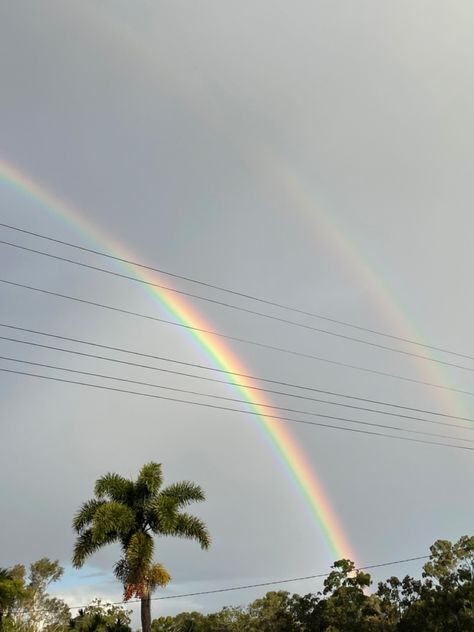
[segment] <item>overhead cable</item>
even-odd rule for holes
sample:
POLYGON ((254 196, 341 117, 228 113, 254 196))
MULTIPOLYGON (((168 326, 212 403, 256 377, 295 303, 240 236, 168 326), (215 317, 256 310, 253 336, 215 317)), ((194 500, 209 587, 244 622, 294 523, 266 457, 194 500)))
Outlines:
MULTIPOLYGON (((258 409, 267 408, 273 411, 279 411, 300 414, 307 416, 378 428, 437 438, 474 443, 474 439, 469 439, 417 430, 401 427, 359 420, 309 411, 265 404, 253 401, 236 398, 176 387, 125 378, 94 372, 76 369, 7 356, 0 355, 0 360, 55 370, 125 383, 153 388, 184 394, 253 406, 254 410, 240 411, 253 415, 257 413, 262 417, 287 421, 293 420, 258 409)), ((430 420, 422 420, 428 422, 430 420)))
MULTIPOLYGON (((133 362, 70 349, 4 336, 0 336, 0 340, 59 352, 118 364, 143 369, 156 371, 189 378, 194 378, 221 384, 234 386, 238 388, 247 389, 290 397, 312 402, 319 403, 387 416, 465 430, 474 431, 474 426, 467 426, 434 420, 416 416, 359 406, 312 397, 299 395, 235 382, 177 371, 133 362)), ((304 411, 286 408, 277 405, 245 401, 249 403, 263 407, 290 412, 309 414, 304 411)), ((234 398, 218 397, 232 401, 242 401, 234 398)), ((134 382, 147 386, 154 386, 144 382, 134 382)), ((192 394, 203 394, 195 391, 186 391, 192 394)))
MULTIPOLYGON (((289 578, 278 580, 269 581, 215 589, 185 593, 166 595, 158 597, 151 597, 149 601, 159 601, 189 597, 209 595, 228 592, 271 586, 301 581, 305 581, 324 578, 330 576, 330 572, 316 574, 289 578)), ((405 559, 359 567, 357 571, 371 570, 390 566, 418 561, 430 558, 429 554, 405 559)), ((124 605, 136 603, 140 603, 141 599, 134 599, 123 601, 111 602, 105 599, 100 600, 108 605, 124 605)), ((40 608, 42 609, 18 610, 15 611, 16 614, 35 612, 35 613, 48 612, 48 609, 40 608)), ((87 608, 89 604, 75 606, 67 606, 71 610, 77 610, 87 608)))
POLYGON ((75 265, 86 269, 124 279, 147 286, 182 295, 246 313, 322 334, 369 346, 378 349, 443 365, 462 370, 474 372, 474 367, 470 367, 397 348, 333 331, 316 327, 274 315, 261 312, 233 304, 188 292, 129 275, 117 272, 61 256, 49 253, 4 240, 0 240, 0 244, 8 246, 63 262, 75 265))
MULTIPOLYGON (((77 381, 54 376, 50 376, 0 367, 0 371, 6 373, 52 381, 67 384, 72 384, 95 389, 149 398, 219 410, 239 413, 249 415, 255 415, 255 412, 202 402, 181 399, 167 396, 141 392, 109 386, 77 381)), ((299 424, 348 432, 386 438, 415 443, 469 451, 474 451, 474 447, 463 446, 455 444, 418 439, 378 432, 353 428, 349 428, 325 423, 299 419, 287 418, 276 415, 262 414, 262 418, 267 420, 279 422, 299 424)))
MULTIPOLYGON (((446 418, 474 423, 474 419, 431 410, 418 407, 413 407, 383 400, 374 399, 310 386, 232 371, 220 368, 137 351, 129 348, 118 347, 33 329, 0 322, 0 327, 92 347, 175 364, 228 375, 231 378, 242 378, 257 382, 262 382, 299 390, 348 399, 352 401, 365 402, 372 404, 381 405, 399 410, 411 411, 446 418)), ((0 336, 0 339, 64 352, 138 367, 208 381, 248 388, 253 390, 305 400, 338 405, 368 412, 373 412, 395 416, 403 416, 398 414, 386 412, 376 409, 372 409, 308 397, 285 391, 279 391, 248 384, 237 383, 234 379, 221 380, 204 376, 170 370, 155 366, 133 363, 123 360, 46 345, 29 341, 20 340, 5 336, 0 336)))
POLYGON ((474 356, 451 350, 446 348, 428 344, 415 340, 331 317, 292 306, 244 292, 237 291, 226 287, 183 275, 160 268, 147 265, 136 261, 121 257, 102 251, 59 239, 37 232, 25 229, 5 223, 0 223, 0 227, 28 235, 99 256, 156 273, 188 282, 274 307, 347 327, 428 349, 467 359, 474 360, 474 356))
POLYGON ((325 363, 332 365, 360 371, 402 381, 474 396, 474 393, 464 390, 404 376, 401 375, 330 359, 303 352, 243 338, 224 334, 217 332, 145 314, 122 308, 115 307, 94 301, 81 298, 5 279, 0 279, 0 283, 54 297, 68 300, 107 310, 164 324, 171 325, 202 333, 269 350, 325 363))

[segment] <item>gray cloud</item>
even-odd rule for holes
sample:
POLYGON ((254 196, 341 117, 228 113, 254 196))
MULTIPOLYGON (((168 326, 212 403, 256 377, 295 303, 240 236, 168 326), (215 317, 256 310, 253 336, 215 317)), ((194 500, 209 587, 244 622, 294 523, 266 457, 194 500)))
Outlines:
MULTIPOLYGON (((468 3, 376 3, 368 0, 350 6, 332 2, 188 3, 88 3, 28 2, 0 7, 2 95, 0 125, 1 155, 72 203, 92 223, 126 244, 137 257, 161 267, 387 331, 421 336, 423 340, 469 353, 473 301, 467 274, 472 260, 472 6, 468 3), (372 276, 379 278, 389 297, 384 299, 372 276), (348 236, 340 250, 333 234, 348 236), (357 271, 362 257, 372 272, 357 271)), ((2 375, 1 476, 3 565, 50 556, 69 564, 73 539, 70 523, 73 512, 91 493, 95 478, 109 469, 133 476, 144 461, 156 458, 164 463, 167 480, 193 478, 207 490, 208 502, 195 510, 209 523, 215 544, 205 555, 192 544, 160 541, 157 552, 182 590, 325 571, 331 560, 323 535, 252 418, 2 375)), ((294 427, 291 432, 315 469, 361 562, 373 563, 423 553, 435 537, 454 538, 471 529, 469 454, 325 430, 315 431, 294 427)), ((2 321, 202 363, 209 360, 182 330, 2 287, 2 321)), ((429 365, 198 302, 194 305, 218 331, 473 391, 469 373, 429 365)), ((472 398, 281 355, 238 344, 231 347, 252 374, 473 416, 472 398)), ((1 248, 2 276, 160 316, 164 313, 138 286, 1 248)), ((88 237, 4 184, 0 184, 1 220, 89 245, 88 237)), ((229 396, 231 389, 24 348, 2 341, 2 354, 186 387, 229 396)), ((117 551, 111 548, 92 560, 93 568, 107 573, 117 551)), ((227 596, 194 603, 206 610, 235 598, 227 596)), ((113 589, 94 583, 93 591, 108 595, 113 589)), ((181 606, 162 603, 159 611, 176 611, 181 606)), ((238 604, 254 594, 234 595, 238 604)))

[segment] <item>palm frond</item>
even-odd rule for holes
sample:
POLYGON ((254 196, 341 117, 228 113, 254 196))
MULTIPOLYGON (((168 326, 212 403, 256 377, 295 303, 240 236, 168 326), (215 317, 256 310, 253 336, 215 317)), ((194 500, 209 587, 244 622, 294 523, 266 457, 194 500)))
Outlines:
POLYGON ((176 523, 176 519, 178 514, 176 501, 172 498, 161 494, 148 503, 146 511, 146 519, 152 531, 156 534, 172 532, 176 523))
POLYGON ((141 469, 136 482, 136 488, 146 498, 150 498, 157 494, 163 482, 162 467, 160 463, 150 462, 144 465, 141 469))
POLYGON ((96 480, 95 487, 95 494, 98 499, 102 499, 107 498, 112 501, 122 503, 126 503, 133 492, 133 483, 129 480, 115 473, 108 473, 96 480))
POLYGON ((93 535, 95 541, 104 541, 104 538, 108 540, 111 537, 121 540, 125 539, 133 528, 135 523, 135 516, 133 510, 125 505, 118 502, 107 502, 98 507, 95 512, 91 527, 93 535))
POLYGON ((116 542, 118 538, 116 533, 97 533, 91 528, 82 531, 77 537, 74 548, 72 561, 73 567, 78 568, 82 567, 86 559, 92 555, 104 546, 116 542))
POLYGON ((152 562, 154 550, 154 543, 153 539, 149 534, 142 531, 137 531, 132 536, 126 550, 126 561, 130 572, 137 571, 143 572, 143 569, 148 568, 152 562))
POLYGON ((205 494, 200 486, 190 481, 181 481, 170 485, 163 489, 160 495, 161 495, 171 498, 176 501, 178 509, 186 506, 193 502, 201 502, 205 500, 205 494))
POLYGON ((75 531, 79 533, 85 528, 89 526, 93 520, 95 514, 99 507, 100 507, 107 501, 95 499, 93 499, 88 501, 84 502, 74 517, 73 522, 73 527, 75 531))
POLYGON ((86 559, 98 550, 101 547, 94 541, 92 529, 85 529, 78 536, 74 548, 72 562, 74 568, 78 568, 82 567, 86 559))
POLYGON ((152 591, 158 586, 164 587, 172 580, 171 576, 167 570, 159 563, 154 563, 148 570, 146 574, 146 578, 152 591))
POLYGON ((178 514, 173 531, 165 534, 198 541, 202 549, 208 549, 210 545, 211 541, 209 533, 205 524, 201 519, 186 513, 178 514))
POLYGON ((128 568, 126 558, 122 557, 119 561, 115 563, 113 571, 116 577, 122 584, 127 585, 127 570, 128 568))

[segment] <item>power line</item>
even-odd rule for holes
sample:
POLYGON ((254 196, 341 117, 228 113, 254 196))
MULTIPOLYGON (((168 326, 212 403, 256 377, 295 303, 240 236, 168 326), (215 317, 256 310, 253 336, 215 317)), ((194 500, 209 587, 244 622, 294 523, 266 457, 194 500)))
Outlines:
MULTIPOLYGON (((78 385, 95 389, 121 393, 153 399, 156 399, 214 409, 233 412, 250 415, 255 415, 254 412, 228 407, 220 405, 181 399, 162 395, 140 392, 114 387, 83 382, 62 378, 21 371, 0 367, 1 372, 37 378, 61 383, 78 385)), ((474 447, 462 446, 458 445, 411 438, 373 431, 351 428, 324 423, 305 420, 281 417, 276 415, 262 414, 262 418, 288 423, 295 423, 305 425, 331 429, 386 438, 427 445, 432 445, 469 451, 474 451, 474 447)))
MULTIPOLYGON (((22 340, 6 336, 0 336, 0 340, 31 346, 38 348, 50 350, 119 364, 144 369, 157 371, 179 376, 199 379, 216 383, 250 389, 313 402, 337 406, 360 411, 374 413, 407 420, 417 421, 459 429, 474 431, 474 426, 472 427, 438 421, 416 416, 359 406, 317 398, 257 387, 234 382, 167 369, 99 355, 35 342, 22 340)), ((243 403, 256 405, 273 409, 306 414, 311 414, 304 411, 286 408, 274 405, 247 401, 243 403)), ((215 396, 224 399, 232 401, 244 401, 233 398, 215 396)), ((134 382, 147 386, 154 386, 144 382, 134 382)), ((203 394, 195 391, 185 391, 194 394, 203 394)), ((429 415, 431 411, 426 411, 429 415)))
MULTIPOLYGON (((228 375, 232 377, 236 377, 312 392, 363 402, 390 407, 399 410, 411 411, 446 418, 459 420, 474 423, 474 419, 416 407, 412 407, 382 400, 371 399, 340 392, 328 390, 242 373, 234 372, 224 369, 172 358, 145 353, 130 349, 60 335, 0 322, 0 327, 93 347, 180 365, 228 375)), ((38 343, 30 341, 20 340, 5 336, 0 336, 0 339, 93 358, 187 377, 241 387, 273 394, 360 410, 366 412, 371 412, 405 418, 405 416, 381 410, 355 406, 343 403, 329 401, 261 387, 187 373, 117 359, 38 343)), ((425 420, 416 417, 406 416, 408 419, 425 420)))
POLYGON ((468 391, 407 377, 392 373, 321 357, 311 354, 239 337, 224 334, 210 330, 189 325, 121 308, 52 291, 0 278, 0 283, 68 300, 91 306, 148 320, 176 326, 189 330, 207 334, 241 343, 282 353, 355 370, 430 387, 470 395, 474 394, 468 391))
POLYGON ((8 224, 0 222, 0 227, 25 234, 82 251, 147 270, 209 288, 285 310, 362 331, 428 349, 467 359, 474 360, 474 356, 458 352, 445 348, 427 344, 419 341, 392 334, 346 321, 327 316, 253 295, 253 294, 238 291, 222 286, 175 273, 156 267, 151 266, 104 252, 99 250, 86 247, 70 242, 8 224))
POLYGON ((474 372, 474 368, 412 352, 348 335, 316 327, 281 317, 261 312, 233 304, 177 289, 154 282, 149 281, 75 260, 10 242, 5 240, 0 240, 1 244, 70 264, 144 285, 175 293, 253 315, 268 319, 318 333, 373 347, 381 350, 388 351, 402 355, 440 364, 462 370, 474 372))
MULTIPOLYGON (((256 584, 249 584, 241 586, 221 589, 217 589, 210 591, 202 591, 191 593, 167 596, 152 598, 152 600, 162 600, 186 597, 205 595, 223 592, 228 592, 238 590, 269 586, 293 582, 310 580, 328 577, 331 573, 320 574, 267 582, 263 582, 256 584)), ((392 562, 388 562, 375 565, 370 565, 358 568, 357 571, 376 569, 403 563, 418 561, 424 559, 428 559, 431 557, 425 555, 392 562)))
MULTIPOLYGON (((192 390, 118 377, 100 373, 81 370, 6 356, 0 356, 0 360, 2 360, 44 368, 109 380, 118 381, 124 383, 160 389, 172 392, 226 401, 270 409, 285 412, 300 414, 307 416, 338 421, 366 426, 398 431, 406 433, 470 443, 474 443, 472 439, 459 438, 451 435, 444 435, 383 424, 358 420, 315 412, 277 406, 250 401, 246 401, 238 398, 216 395, 192 390)), ((267 418, 288 421, 292 420, 272 413, 258 412, 258 414, 267 418)), ((240 411, 254 415, 256 411, 240 411)), ((422 420, 428 422, 430 420, 422 420)))
MULTIPOLYGON (((158 601, 190 597, 201 596, 257 588, 311 580, 324 578, 329 576, 331 572, 317 574, 256 583, 220 588, 216 589, 156 597, 151 597, 150 601, 158 601)), ((380 568, 422 560, 431 558, 428 555, 414 557, 377 564, 363 566, 356 569, 358 571, 372 570, 380 568)), ((132 599, 134 600, 111 602, 105 600, 101 600, 108 605, 120 605, 136 603, 140 603, 141 599, 132 599)), ((40 613, 49 611, 49 609, 34 609, 32 610, 15 610, 17 614, 32 612, 40 613)), ((77 606, 67 606, 71 610, 75 610, 87 608, 89 604, 77 606)))

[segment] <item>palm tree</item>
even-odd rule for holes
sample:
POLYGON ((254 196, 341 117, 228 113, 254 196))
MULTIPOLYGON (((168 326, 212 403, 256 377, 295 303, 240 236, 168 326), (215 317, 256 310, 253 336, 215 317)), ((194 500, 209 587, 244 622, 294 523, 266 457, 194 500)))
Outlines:
POLYGON ((189 481, 182 481, 162 488, 163 479, 161 464, 150 462, 143 466, 135 482, 114 473, 107 473, 95 482, 95 497, 82 505, 73 520, 73 527, 78 535, 75 545, 73 557, 73 567, 80 568, 88 557, 107 544, 117 542, 121 545, 122 556, 114 568, 115 575, 123 583, 125 600, 135 596, 141 600, 141 619, 143 632, 151 632, 151 614, 150 599, 154 588, 168 584, 171 578, 164 567, 153 562, 154 552, 154 536, 173 536, 197 540, 203 550, 210 546, 210 538, 206 525, 198 518, 181 510, 190 503, 203 501, 205 497, 201 487, 189 481))

